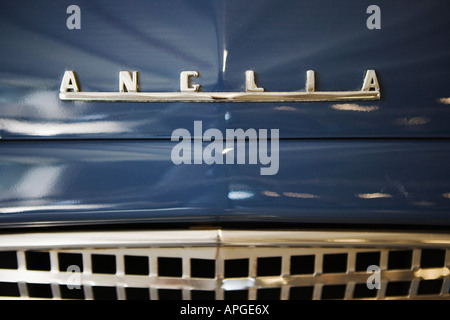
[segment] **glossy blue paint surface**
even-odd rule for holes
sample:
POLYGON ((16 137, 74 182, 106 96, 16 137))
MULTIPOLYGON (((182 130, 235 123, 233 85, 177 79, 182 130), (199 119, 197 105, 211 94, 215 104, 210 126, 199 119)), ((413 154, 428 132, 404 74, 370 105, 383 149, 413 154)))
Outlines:
POLYGON ((70 3, 65 1, 3 1, 0 5, 0 37, 0 134, 3 139, 84 138, 118 139, 123 138, 168 138, 176 128, 185 128, 195 120, 203 120, 206 126, 218 128, 278 128, 282 137, 450 137, 449 115, 450 41, 450 6, 447 0, 413 1, 377 1, 382 13, 381 30, 369 30, 366 26, 368 1, 241 1, 231 0, 202 1, 78 1, 82 17, 80 30, 67 30, 66 25, 66 9, 70 3), (184 70, 197 70, 201 75, 196 81, 206 91, 242 91, 244 87, 244 72, 251 69, 256 71, 258 84, 270 91, 288 91, 303 90, 306 70, 316 70, 317 90, 356 90, 361 87, 365 70, 376 69, 381 86, 382 97, 381 101, 345 103, 327 102, 301 103, 145 103, 62 102, 57 98, 64 70, 75 70, 83 91, 118 91, 120 70, 139 71, 141 91, 179 91, 179 73, 184 70))
POLYGON ((0 197, 0 226, 37 225, 136 222, 191 222, 212 223, 262 221, 309 223, 363 223, 377 225, 423 225, 450 226, 448 208, 450 204, 450 172, 448 168, 450 153, 447 142, 419 141, 283 141, 280 145, 280 170, 276 176, 260 176, 260 165, 239 164, 209 165, 204 164, 176 165, 171 162, 171 151, 176 142, 154 141, 150 142, 138 141, 118 142, 112 141, 58 142, 3 142, 0 158, 0 174, 2 178, 0 197))
POLYGON ((450 75, 450 5, 448 0, 346 1, 205 0, 111 1, 48 1, 4 1, 0 3, 0 227, 17 226, 146 222, 196 222, 200 223, 259 222, 432 226, 450 226, 450 125, 450 93, 448 82, 450 75), (269 91, 303 91, 306 70, 316 70, 316 90, 359 90, 366 69, 376 70, 381 87, 382 100, 365 102, 251 103, 142 103, 62 102, 57 98, 64 70, 75 70, 83 91, 119 91, 119 70, 139 71, 141 91, 179 91, 179 73, 184 70, 197 70, 201 76, 195 80, 206 91, 243 91, 245 70, 256 71, 258 85, 269 91), (176 128, 192 129, 194 121, 202 121, 203 129, 280 129, 280 170, 275 176, 260 176, 260 165, 173 165, 170 156, 174 143, 169 139, 176 128), (382 30, 368 30, 366 8, 372 4, 380 5, 382 15, 382 30), (68 30, 66 9, 71 3, 81 7, 81 30, 68 30))

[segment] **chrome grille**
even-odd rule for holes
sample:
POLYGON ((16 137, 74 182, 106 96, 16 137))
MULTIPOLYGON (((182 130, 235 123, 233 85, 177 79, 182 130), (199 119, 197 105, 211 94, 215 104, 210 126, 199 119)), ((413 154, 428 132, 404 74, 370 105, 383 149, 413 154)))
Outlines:
POLYGON ((450 299, 450 235, 444 234, 394 233, 361 232, 267 231, 192 230, 188 231, 170 231, 86 232, 0 235, 0 296, 4 299, 175 299, 191 300, 202 299, 276 300, 301 299, 450 299), (380 289, 368 289, 366 282, 373 273, 366 271, 371 264, 379 267, 380 289))

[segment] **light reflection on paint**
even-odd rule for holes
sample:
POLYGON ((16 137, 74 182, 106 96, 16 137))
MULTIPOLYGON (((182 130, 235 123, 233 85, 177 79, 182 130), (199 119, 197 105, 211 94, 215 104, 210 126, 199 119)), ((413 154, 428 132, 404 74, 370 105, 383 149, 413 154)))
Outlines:
POLYGON ((266 195, 264 196, 275 197, 280 197, 280 196, 277 192, 269 191, 263 191, 262 194, 266 195))
POLYGON ((316 199, 321 198, 317 195, 306 193, 301 193, 289 192, 285 192, 282 194, 288 197, 298 198, 307 199, 316 199))
POLYGON ((228 50, 224 49, 223 54, 223 61, 222 72, 225 73, 226 69, 227 58, 228 54, 228 50))
POLYGON ((432 206, 436 204, 432 202, 422 201, 417 201, 419 202, 415 202, 412 204, 419 206, 432 206))
POLYGON ((233 150, 235 148, 225 148, 224 150, 223 148, 222 154, 225 154, 233 150))
POLYGON ((438 101, 443 104, 450 104, 450 97, 446 98, 440 98, 438 101))
POLYGON ((330 107, 336 110, 344 111, 348 111, 367 112, 371 112, 375 111, 379 109, 378 106, 363 106, 356 104, 335 104, 330 107))
POLYGON ((30 206, 24 206, 10 207, 6 207, 0 208, 0 213, 17 213, 28 212, 50 210, 84 210, 88 209, 90 210, 94 209, 109 208, 109 205, 86 205, 81 204, 77 205, 52 205, 30 206))
POLYGON ((228 198, 231 200, 243 200, 251 198, 254 196, 254 193, 253 193, 249 191, 230 191, 228 194, 228 198))
POLYGON ((130 122, 98 121, 74 123, 37 122, 35 121, 23 121, 8 119, 0 119, 0 129, 10 133, 34 136, 53 136, 63 134, 92 134, 96 133, 100 134, 111 133, 121 133, 130 131, 137 123, 135 122, 130 122))
POLYGON ((273 109, 280 111, 296 111, 297 109, 293 107, 287 106, 278 106, 280 107, 276 107, 273 109))
POLYGON ((431 121, 429 118, 420 116, 414 116, 416 117, 411 117, 401 118, 397 120, 397 123, 403 126, 418 126, 427 124, 431 121))
POLYGON ((14 191, 15 194, 20 197, 24 197, 33 199, 37 198, 38 199, 47 196, 56 191, 59 180, 65 166, 41 166, 26 171, 26 173, 15 186, 14 191))
POLYGON ((392 198, 392 195, 384 193, 367 193, 363 194, 359 194, 355 195, 359 198, 364 199, 370 199, 387 198, 392 198))

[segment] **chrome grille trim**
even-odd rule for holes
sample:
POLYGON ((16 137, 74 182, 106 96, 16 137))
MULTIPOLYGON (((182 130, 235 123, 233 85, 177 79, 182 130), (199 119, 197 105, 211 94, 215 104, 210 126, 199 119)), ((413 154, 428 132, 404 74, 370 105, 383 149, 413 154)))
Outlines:
POLYGON ((446 233, 391 232, 383 232, 369 231, 365 232, 345 231, 299 231, 285 230, 269 231, 229 230, 215 229, 213 230, 180 230, 158 231, 109 231, 34 233, 12 234, 0 234, 0 250, 25 247, 30 248, 62 248, 81 247, 85 248, 126 246, 141 247, 150 245, 167 247, 180 245, 201 246, 231 245, 236 246, 293 246, 297 245, 308 246, 340 246, 347 247, 356 246, 360 247, 371 246, 401 247, 405 246, 432 247, 450 247, 450 234, 446 233))
POLYGON ((59 269, 58 253, 81 253, 83 270, 80 277, 85 299, 95 299, 95 287, 114 287, 117 299, 127 299, 127 288, 147 288, 150 299, 159 299, 160 289, 178 289, 182 299, 191 300, 193 290, 206 290, 214 292, 214 299, 224 299, 229 291, 247 290, 249 300, 257 299, 260 289, 277 289, 279 299, 289 299, 291 287, 313 287, 311 299, 323 299, 324 291, 335 285, 344 286, 341 299, 353 299, 356 286, 364 284, 370 275, 366 271, 355 270, 358 253, 380 253, 379 265, 381 269, 381 288, 372 299, 450 299, 450 235, 442 233, 374 232, 328 231, 250 231, 228 230, 174 230, 162 231, 74 232, 11 234, 0 235, 0 252, 15 251, 17 258, 17 268, 0 268, 0 283, 16 283, 21 297, 2 297, 2 299, 30 299, 29 285, 34 284, 49 284, 52 299, 62 299, 61 286, 67 285, 70 274, 59 269), (147 276, 126 274, 124 256, 148 257, 149 272, 147 276), (442 267, 421 268, 421 254, 426 249, 445 249, 445 263, 442 267), (214 277, 210 278, 193 277, 191 273, 191 259, 215 260, 214 277), (158 268, 159 257, 181 259, 181 275, 177 277, 160 276, 158 268), (46 271, 28 270, 26 253, 31 251, 48 253, 50 270, 46 271), (225 260, 248 259, 248 275, 239 278, 225 277, 225 260), (113 255, 115 262, 115 272, 111 274, 93 272, 92 255, 113 255), (292 256, 314 256, 313 272, 304 274, 290 274, 292 256), (410 267, 406 269, 389 269, 389 254, 401 250, 412 251, 410 267), (258 275, 259 259, 276 257, 281 259, 278 275, 258 275), (327 257, 345 254, 345 270, 340 272, 325 272, 327 257), (425 295, 417 293, 422 280, 442 280, 441 291, 425 295), (406 295, 389 296, 387 290, 390 283, 403 282, 409 282, 409 288, 406 295))

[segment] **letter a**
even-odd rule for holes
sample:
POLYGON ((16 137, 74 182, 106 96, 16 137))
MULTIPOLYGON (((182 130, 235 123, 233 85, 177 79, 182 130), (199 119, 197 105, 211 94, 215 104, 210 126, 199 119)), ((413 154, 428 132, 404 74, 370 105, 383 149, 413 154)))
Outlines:
POLYGON ((182 141, 177 144, 172 150, 171 155, 171 159, 174 164, 178 165, 182 163, 187 164, 191 164, 191 157, 192 159, 191 150, 191 136, 188 130, 181 128, 174 130, 171 137, 171 141, 180 141, 180 137, 182 141))
POLYGON ((78 5, 71 5, 67 8, 66 12, 67 14, 74 13, 70 16, 69 16, 66 22, 66 25, 69 30, 76 29, 81 29, 81 11, 78 5))
POLYGON ((380 90, 380 88, 375 71, 373 70, 367 70, 365 76, 362 88, 361 90, 364 91, 369 91, 373 89, 373 90, 378 91, 380 90))
POLYGON ((79 88, 77 83, 76 80, 75 73, 72 71, 65 71, 62 81, 60 89, 60 92, 67 92, 70 90, 72 90, 74 92, 79 92, 79 88))
POLYGON ((370 30, 377 29, 381 29, 381 10, 379 6, 375 5, 370 5, 367 9, 366 13, 368 14, 372 13, 372 14, 367 20, 366 24, 368 29, 370 30))
POLYGON ((373 272, 374 273, 370 276, 368 278, 366 282, 367 287, 371 290, 374 289, 380 289, 381 287, 381 278, 380 274, 381 270, 379 266, 374 265, 370 265, 367 269, 367 273, 373 272))

